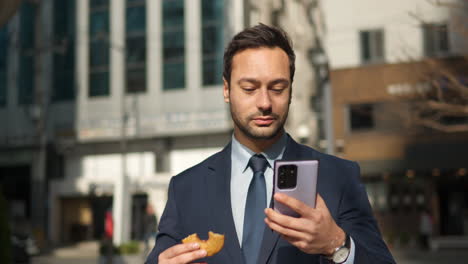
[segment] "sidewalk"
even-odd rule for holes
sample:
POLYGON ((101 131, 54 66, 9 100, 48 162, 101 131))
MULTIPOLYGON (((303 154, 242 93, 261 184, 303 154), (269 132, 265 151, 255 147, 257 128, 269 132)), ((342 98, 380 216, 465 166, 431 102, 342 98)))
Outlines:
POLYGON ((464 250, 462 249, 458 250, 454 249, 448 249, 436 251, 423 251, 418 249, 414 249, 408 250, 399 249, 397 250, 392 250, 392 253, 395 259, 396 263, 401 264, 420 264, 425 263, 429 264, 456 263, 465 263, 468 258, 468 250, 464 250))
MULTIPOLYGON (((32 258, 31 264, 105 264, 106 258, 100 258, 99 251, 99 241, 88 241, 86 242, 82 242, 75 245, 57 248, 53 250, 50 254, 41 255, 32 258)), ((139 255, 117 256, 114 257, 112 264, 143 264, 146 257, 139 253, 139 255)))
POLYGON ((54 249, 51 253, 34 257, 32 259, 32 264, 95 264, 99 264, 99 242, 95 241, 85 242, 79 243, 75 245, 62 247, 54 249))
POLYGON ((81 242, 76 244, 72 246, 57 248, 52 252, 52 255, 56 257, 63 258, 72 258, 76 257, 93 258, 97 258, 99 255, 99 242, 97 241, 87 241, 85 242, 81 242))
MULTIPOLYGON (((31 264, 103 264, 99 262, 99 244, 96 240, 90 242, 83 242, 72 246, 57 248, 51 254, 34 257, 31 264)), ((392 253, 397 264, 420 264, 461 263, 465 263, 468 258, 468 250, 442 250, 434 252, 432 251, 422 251, 418 249, 392 249, 392 253)), ((112 262, 114 264, 128 263, 135 264, 143 264, 145 257, 139 255, 134 257, 131 259, 123 259, 112 262)))

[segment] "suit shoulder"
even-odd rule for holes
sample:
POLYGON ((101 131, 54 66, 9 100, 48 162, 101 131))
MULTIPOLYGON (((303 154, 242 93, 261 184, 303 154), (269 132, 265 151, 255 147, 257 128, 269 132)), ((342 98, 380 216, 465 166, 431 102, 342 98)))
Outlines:
POLYGON ((305 154, 305 156, 310 157, 317 157, 320 163, 321 162, 333 163, 335 167, 336 166, 347 168, 354 168, 358 166, 357 162, 345 159, 332 155, 324 153, 307 146, 300 144, 300 148, 301 152, 305 154))

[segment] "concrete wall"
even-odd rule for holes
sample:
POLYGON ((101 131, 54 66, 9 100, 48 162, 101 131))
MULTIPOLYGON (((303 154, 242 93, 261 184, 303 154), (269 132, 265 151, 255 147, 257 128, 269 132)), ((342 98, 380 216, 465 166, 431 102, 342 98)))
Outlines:
MULTIPOLYGON (((419 59, 423 56, 423 33, 421 27, 422 21, 438 23, 443 22, 449 22, 450 44, 454 53, 465 52, 466 42, 457 37, 456 18, 464 15, 459 8, 438 7, 425 0, 404 0, 386 1, 364 0, 347 1, 333 0, 325 0, 323 5, 327 27, 326 49, 329 55, 332 69, 345 68, 361 65, 360 56, 359 30, 384 29, 385 62, 391 63, 419 59)), ((448 1, 463 4, 458 0, 448 1)))
MULTIPOLYGON (((92 98, 88 96, 89 76, 89 1, 76 1, 76 98, 74 102, 51 102, 48 114, 48 128, 49 138, 53 139, 58 130, 69 130, 76 132, 79 140, 86 141, 117 139, 121 134, 121 124, 123 109, 126 109, 129 118, 127 135, 145 137, 199 134, 228 131, 232 128, 227 105, 223 102, 222 85, 203 87, 201 73, 201 0, 186 1, 186 85, 184 89, 164 91, 162 85, 162 0, 147 1, 147 91, 141 94, 127 95, 122 99, 125 76, 124 54, 122 50, 125 35, 124 28, 125 22, 124 1, 110 1, 110 34, 113 47, 110 51, 110 96, 92 98)), ((20 12, 11 20, 12 43, 9 49, 7 107, 0 109, 0 119, 5 126, 0 131, 0 145, 30 145, 35 138, 34 122, 34 107, 17 105, 18 61, 19 50, 15 45, 18 34, 20 12)), ((42 59, 37 63, 36 84, 50 90, 53 73, 50 49, 40 54, 42 59)), ((45 36, 37 43, 43 43, 46 47, 51 46, 52 22, 52 0, 41 1, 43 5, 41 19, 45 36)), ((227 18, 226 33, 228 39, 243 26, 243 20, 235 21, 227 18)), ((226 8, 235 8, 236 17, 241 17, 243 5, 226 4, 226 8)))
MULTIPOLYGON (((69 140, 66 146, 54 145, 65 159, 65 170, 63 178, 49 181, 49 237, 58 242, 60 229, 60 199, 66 197, 84 197, 90 195, 90 187, 96 185, 97 195, 112 194, 116 176, 122 174, 122 161, 119 147, 99 149, 100 144, 113 144, 117 146, 120 135, 123 109, 127 109, 128 117, 127 135, 130 141, 148 140, 149 146, 130 149, 127 157, 128 174, 132 181, 131 193, 147 193, 159 216, 161 216, 167 197, 167 185, 171 177, 222 149, 229 139, 232 127, 228 106, 223 102, 222 85, 203 87, 201 72, 201 0, 185 0, 186 19, 185 23, 186 41, 186 87, 180 90, 162 91, 162 0, 146 0, 147 14, 147 92, 140 94, 123 96, 125 73, 124 56, 121 49, 125 35, 125 0, 110 0, 110 35, 112 43, 116 48, 110 49, 110 95, 106 97, 88 98, 89 68, 89 1, 76 0, 76 99, 72 102, 51 102, 48 119, 49 142, 64 143, 55 135, 65 133, 69 140), (159 140, 174 143, 159 154, 169 156, 170 171, 156 174, 155 161, 159 140), (79 149, 84 145, 100 150, 83 153, 79 149)), ((17 105, 17 92, 18 50, 12 49, 9 58, 8 102, 6 108, 0 108, 0 147, 29 146, 36 140, 31 108, 17 105)), ((226 40, 243 28, 243 4, 226 1, 226 14, 236 14, 227 18, 226 40)), ((52 60, 50 54, 37 62, 43 69, 36 79, 44 87, 50 88, 53 74, 52 60)), ((42 22, 48 39, 52 33, 52 0, 43 0, 42 22)), ((16 164, 26 159, 20 155, 0 155, 0 164, 16 164)), ((26 151, 28 163, 34 164, 34 150, 26 151)), ((18 32, 19 20, 17 15, 11 24, 12 30, 18 32)), ((17 32, 12 37, 19 37, 17 32)))
MULTIPOLYGON (((125 107, 129 115, 129 135, 151 136, 172 135, 176 134, 183 135, 229 130, 231 126, 229 120, 228 109, 223 100, 221 85, 202 87, 201 66, 201 0, 186 1, 185 5, 186 59, 186 87, 183 89, 164 91, 162 85, 162 1, 147 1, 147 91, 141 94, 127 95, 122 101, 122 91, 124 87, 125 74, 124 55, 120 49, 111 49, 111 65, 110 69, 111 83, 110 96, 91 98, 87 96, 88 86, 88 50, 89 8, 86 1, 78 1, 77 15, 78 23, 78 47, 77 51, 79 88, 77 120, 78 136, 81 141, 119 137, 122 112, 125 107)), ((124 36, 124 28, 121 24, 125 21, 123 6, 119 1, 111 1, 111 20, 116 23, 111 24, 111 40, 122 46, 124 36)))
MULTIPOLYGON (((6 147, 27 146, 33 144, 36 134, 35 121, 37 121, 38 108, 33 105, 24 105, 18 104, 18 97, 19 93, 18 85, 20 76, 19 73, 19 60, 20 50, 18 41, 20 41, 19 36, 21 12, 19 12, 8 22, 9 40, 7 70, 7 107, 0 107, 0 121, 2 125, 2 129, 0 129, 0 147, 6 147)), ((41 37, 36 36, 36 45, 42 48, 35 51, 35 55, 39 56, 35 63, 35 86, 40 88, 45 94, 51 94, 52 62, 52 24, 51 20, 52 16, 52 0, 46 0, 41 2, 42 5, 38 20, 40 31, 35 33, 41 37)), ((66 130, 68 131, 73 130, 75 105, 73 102, 58 102, 50 105, 47 114, 47 132, 49 140, 53 138, 56 134, 66 130)))
MULTIPOLYGON (((368 160, 403 160, 407 154, 409 144, 421 142, 429 143, 446 143, 455 140, 465 141, 466 133, 440 133, 424 130, 412 124, 410 115, 411 111, 409 99, 415 96, 415 92, 425 85, 421 81, 428 66, 425 62, 413 62, 415 63, 383 64, 336 70, 331 73, 331 80, 334 91, 333 106, 333 116, 335 137, 341 148, 340 155, 347 159, 363 161, 368 160), (372 104, 374 108, 373 112, 374 124, 371 129, 350 131, 349 108, 351 104, 372 104), (399 93, 395 93, 395 89, 399 90, 399 93)), ((455 63, 456 59, 445 59, 438 62, 455 63)))

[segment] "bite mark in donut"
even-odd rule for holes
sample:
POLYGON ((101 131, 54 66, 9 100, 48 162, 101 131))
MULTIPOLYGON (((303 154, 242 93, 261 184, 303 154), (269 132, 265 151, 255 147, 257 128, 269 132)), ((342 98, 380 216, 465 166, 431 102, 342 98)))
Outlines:
POLYGON ((182 243, 197 243, 200 245, 200 249, 205 249, 207 253, 207 257, 215 255, 217 253, 223 248, 224 244, 224 235, 218 234, 211 231, 209 231, 208 236, 208 240, 202 240, 198 237, 197 233, 192 234, 188 236, 182 240, 182 243))

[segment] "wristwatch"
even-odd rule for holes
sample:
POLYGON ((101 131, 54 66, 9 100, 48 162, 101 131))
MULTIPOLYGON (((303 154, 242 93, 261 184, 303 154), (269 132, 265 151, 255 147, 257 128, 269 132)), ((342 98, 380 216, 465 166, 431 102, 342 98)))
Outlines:
POLYGON ((350 237, 349 235, 345 233, 345 240, 343 244, 335 249, 333 254, 329 256, 326 256, 326 259, 327 258, 333 262, 333 263, 340 264, 344 263, 347 259, 350 253, 350 249, 351 245, 350 237))

